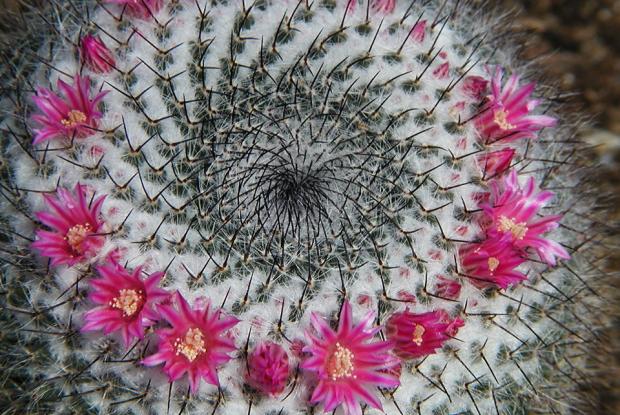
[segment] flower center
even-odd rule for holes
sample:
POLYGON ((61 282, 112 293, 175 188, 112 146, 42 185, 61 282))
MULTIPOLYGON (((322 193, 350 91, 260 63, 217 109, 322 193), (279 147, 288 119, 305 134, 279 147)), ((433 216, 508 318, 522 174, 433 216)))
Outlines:
POLYGON ((508 113, 502 109, 499 109, 494 112, 494 122, 503 130, 510 130, 516 128, 515 126, 509 123, 507 119, 508 115, 508 113))
POLYGON ((500 263, 500 261, 495 257, 489 257, 488 260, 488 267, 491 272, 494 272, 498 267, 500 263))
POLYGON ((336 343, 336 349, 329 359, 327 365, 327 371, 333 381, 343 378, 351 378, 349 377, 357 378, 353 374, 355 369, 354 362, 355 355, 350 350, 340 345, 340 343, 336 343))
POLYGON ((125 317, 129 317, 135 314, 139 310, 142 305, 144 299, 142 294, 138 291, 133 289, 121 289, 119 292, 119 296, 115 298, 110 302, 110 306, 117 309, 120 309, 125 317))
POLYGON ((499 231, 504 232, 511 232, 514 238, 522 240, 526 234, 528 230, 526 222, 516 223, 514 219, 510 219, 505 216, 500 216, 499 221, 498 227, 497 227, 499 231))
POLYGON ((87 119, 86 115, 82 112, 78 110, 72 110, 68 113, 67 117, 61 120, 62 125, 66 127, 75 127, 76 125, 84 123, 87 119))
POLYGON ((64 239, 66 240, 69 245, 75 252, 82 253, 83 250, 81 245, 89 234, 90 234, 92 229, 91 225, 87 223, 86 225, 79 224, 72 227, 68 230, 64 239))
POLYGON ((416 344, 417 346, 421 346, 423 342, 423 335, 426 331, 424 326, 419 324, 415 324, 415 325, 412 338, 412 342, 416 344))
POLYGON ((176 351, 176 355, 183 354, 191 363, 202 353, 206 352, 205 343, 203 339, 203 333, 197 328, 193 328, 188 330, 183 338, 177 338, 174 344, 176 351))

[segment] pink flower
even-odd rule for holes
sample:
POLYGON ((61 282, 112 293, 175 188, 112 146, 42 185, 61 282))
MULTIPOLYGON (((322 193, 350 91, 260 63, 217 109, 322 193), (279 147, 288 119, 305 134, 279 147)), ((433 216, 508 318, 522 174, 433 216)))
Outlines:
POLYGON ((570 258, 568 252, 557 242, 542 238, 541 235, 558 227, 562 215, 552 215, 535 218, 538 212, 555 195, 550 191, 537 192, 534 178, 530 177, 523 189, 519 185, 516 171, 512 170, 508 175, 491 182, 491 196, 492 204, 485 204, 481 206, 490 223, 487 229, 487 237, 500 239, 504 235, 508 235, 514 246, 520 249, 533 248, 538 254, 541 260, 550 265, 556 265, 556 257, 564 259, 570 258))
POLYGON ((465 274, 476 287, 483 288, 495 286, 503 289, 527 279, 527 276, 520 272, 514 269, 526 261, 521 252, 513 246, 507 238, 498 240, 492 238, 479 243, 465 245, 460 248, 459 253, 461 264, 465 274))
POLYGON ((303 349, 306 345, 305 341, 301 339, 293 339, 290 344, 289 349, 294 356, 298 358, 301 358, 303 354, 303 349))
POLYGON ((502 89, 503 70, 498 66, 492 81, 492 94, 488 96, 484 111, 476 119, 476 125, 481 136, 487 143, 502 140, 511 141, 524 138, 535 138, 538 131, 543 128, 555 126, 557 119, 543 115, 529 115, 541 101, 529 99, 535 88, 534 82, 518 88, 519 77, 513 74, 502 89))
POLYGON ((412 293, 405 290, 398 290, 397 295, 398 299, 404 302, 415 303, 416 301, 416 296, 412 293))
POLYGON ((392 12, 395 8, 396 4, 396 0, 373 0, 372 7, 377 11, 384 12, 382 13, 388 14, 392 12))
POLYGON ((188 303, 177 291, 172 297, 172 304, 161 304, 158 308, 161 317, 173 327, 160 329, 156 331, 159 341, 158 352, 147 357, 141 362, 147 366, 154 366, 164 363, 164 372, 168 375, 170 383, 188 374, 191 393, 195 393, 198 389, 201 377, 208 383, 218 386, 219 382, 217 372, 217 368, 231 359, 228 353, 236 350, 233 339, 228 335, 227 331, 239 322, 236 318, 224 315, 221 309, 212 310, 208 301, 197 301, 192 309, 188 303))
POLYGON ((89 78, 76 75, 72 86, 61 80, 57 81, 57 87, 66 98, 62 98, 45 88, 37 88, 37 95, 32 99, 42 113, 32 116, 33 120, 40 124, 43 128, 36 130, 36 135, 33 141, 35 145, 44 141, 59 137, 74 138, 83 138, 93 134, 93 130, 98 127, 98 121, 102 115, 97 109, 99 103, 108 91, 99 92, 92 100, 89 96, 90 84, 89 78))
POLYGON ((377 387, 390 388, 400 385, 398 378, 387 372, 398 364, 398 359, 390 354, 392 345, 389 341, 373 340, 381 327, 371 328, 376 315, 373 311, 368 312, 359 324, 354 326, 352 320, 352 308, 349 302, 345 301, 342 307, 337 330, 333 330, 328 323, 315 313, 311 314, 311 322, 315 332, 307 330, 305 334, 309 344, 303 350, 311 355, 302 362, 301 368, 318 374, 318 383, 309 400, 313 403, 323 403, 325 413, 332 411, 341 404, 345 415, 362 415, 360 400, 381 411, 381 403, 372 390, 377 387))
POLYGON ((84 316, 86 324, 82 327, 82 331, 102 330, 106 335, 120 330, 125 346, 128 347, 133 339, 143 339, 146 327, 152 326, 160 317, 153 306, 169 297, 168 291, 157 287, 164 274, 163 272, 154 273, 144 280, 141 278, 142 268, 138 266, 131 275, 124 267, 116 263, 112 262, 96 268, 101 278, 89 281, 92 290, 89 295, 90 300, 99 306, 86 312, 84 316))
POLYGON ((82 61, 93 71, 99 73, 106 73, 111 71, 115 65, 115 60, 112 53, 98 36, 86 35, 81 40, 80 45, 81 47, 80 52, 82 61))
POLYGON ((437 67, 433 72, 434 77, 438 79, 446 79, 449 73, 450 67, 448 62, 444 62, 438 66, 437 67))
POLYGON ((135 17, 146 19, 150 17, 159 11, 163 6, 163 0, 105 0, 107 3, 118 4, 124 7, 125 10, 130 14, 135 17))
POLYGON ((434 295, 438 296, 442 298, 456 300, 459 296, 462 288, 460 283, 454 280, 446 278, 440 275, 436 284, 435 285, 435 290, 434 295))
POLYGON ((398 379, 399 379, 402 373, 402 362, 399 360, 396 365, 393 366, 389 368, 383 370, 380 372, 388 374, 398 379))
POLYGON ((466 96, 471 99, 477 102, 482 100, 487 90, 489 82, 485 79, 479 76, 468 76, 463 79, 462 89, 466 96))
POLYGON ((424 41, 426 32, 427 20, 421 20, 416 23, 411 30, 410 34, 410 38, 416 42, 421 43, 424 41))
POLYGON ((286 351, 279 345, 270 341, 266 341, 255 347, 248 357, 248 364, 246 376, 248 382, 251 386, 259 391, 272 397, 276 397, 283 392, 288 382, 289 374, 289 360, 286 351))
POLYGON ((357 4, 357 0, 347 0, 347 13, 352 13, 356 10, 357 4))
POLYGON ((477 161, 483 173, 483 178, 492 178, 500 175, 506 171, 510 166, 516 151, 511 148, 504 149, 492 152, 485 152, 477 157, 477 161))
POLYGON ((388 339, 395 343, 395 353, 403 359, 407 360, 421 357, 432 354, 444 344, 447 340, 456 335, 458 329, 464 325, 464 321, 458 318, 451 320, 448 314, 444 310, 440 310, 419 314, 411 313, 407 307, 404 311, 395 313, 390 316, 386 325, 388 339))
POLYGON ((41 255, 51 258, 51 265, 54 266, 63 264, 72 265, 92 258, 96 256, 105 242, 105 237, 102 233, 104 225, 100 218, 100 212, 105 196, 100 196, 90 203, 86 198, 86 190, 84 186, 77 184, 73 193, 66 189, 61 188, 57 190, 56 198, 49 195, 43 195, 47 206, 51 208, 52 212, 39 211, 34 214, 44 224, 53 231, 41 230, 36 231, 37 240, 32 244, 33 248, 37 249, 41 255))

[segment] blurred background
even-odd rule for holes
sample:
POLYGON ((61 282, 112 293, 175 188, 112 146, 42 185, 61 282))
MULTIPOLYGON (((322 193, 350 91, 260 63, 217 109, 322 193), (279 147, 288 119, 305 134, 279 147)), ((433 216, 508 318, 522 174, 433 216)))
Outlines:
MULTIPOLYGON (((574 93, 570 100, 578 110, 592 117, 592 125, 581 132, 582 138, 594 146, 594 154, 601 166, 598 179, 608 193, 610 203, 609 222, 615 235, 616 246, 620 239, 617 224, 620 217, 620 0, 501 0, 505 5, 519 11, 514 21, 515 30, 523 30, 530 34, 524 52, 526 58, 539 59, 545 77, 556 82, 565 93, 574 93)), ((609 292, 615 302, 614 324, 603 336, 608 350, 601 354, 603 360, 600 375, 592 386, 594 414, 609 415, 620 414, 620 281, 609 292)), ((613 273, 620 271, 620 256, 616 247, 609 262, 609 271, 613 273)))
MULTIPOLYGON (((598 171, 599 179, 609 196, 610 206, 609 216, 610 232, 618 235, 616 224, 620 218, 620 0, 473 0, 473 2, 492 4, 501 3, 516 12, 513 22, 514 31, 528 33, 523 52, 527 59, 537 59, 543 72, 541 76, 559 86, 563 92, 571 96, 571 103, 578 111, 592 118, 591 126, 581 131, 581 138, 592 144, 594 151, 593 156, 601 167, 598 171)), ((620 414, 620 317, 620 306, 616 305, 614 325, 602 336, 607 353, 602 353, 597 366, 601 372, 594 385, 584 386, 592 393, 592 415, 620 414)), ((23 3, 44 3, 48 0, 0 0, 0 33, 5 40, 16 27, 8 16, 18 11, 23 3)), ((609 262, 610 273, 620 271, 620 256, 613 252, 609 262)), ((609 292, 620 305, 620 281, 609 292)))
POLYGON ((545 54, 542 63, 549 77, 554 77, 566 92, 579 92, 576 98, 588 113, 596 116, 597 126, 613 134, 620 135, 620 0, 501 0, 508 6, 521 12, 514 22, 516 29, 521 29, 531 33, 526 50, 526 56, 533 59, 545 54))

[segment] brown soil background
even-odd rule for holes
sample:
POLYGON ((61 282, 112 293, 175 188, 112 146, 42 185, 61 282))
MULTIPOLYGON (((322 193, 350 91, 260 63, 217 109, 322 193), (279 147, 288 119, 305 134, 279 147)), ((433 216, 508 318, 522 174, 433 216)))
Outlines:
MULTIPOLYGON (((599 176, 604 190, 608 192, 612 201, 609 213, 609 223, 619 223, 620 214, 620 0, 490 0, 490 4, 501 3, 517 11, 513 22, 516 30, 528 32, 527 43, 524 52, 526 58, 537 59, 545 77, 558 83, 564 92, 575 94, 572 98, 582 112, 593 117, 592 128, 584 129, 582 137, 596 146, 596 156, 601 164, 599 176)), ((609 415, 620 414, 620 306, 618 304, 613 325, 605 335, 611 354, 602 358, 606 364, 594 384, 593 408, 587 412, 593 415, 609 415)), ((18 10, 21 3, 41 3, 47 0, 0 0, 0 38, 15 29, 6 23, 8 14, 18 10)), ((620 257, 617 250, 611 253, 610 272, 617 272, 620 268, 620 257)), ((611 288, 620 305, 620 280, 611 288)))
MULTIPOLYGON (((611 253, 609 268, 610 273, 617 274, 620 268, 618 223, 620 219, 620 0, 502 0, 507 6, 515 8, 519 13, 514 22, 515 28, 527 31, 530 35, 524 52, 526 58, 534 59, 544 55, 539 62, 545 76, 558 82, 564 92, 575 92, 573 100, 584 113, 593 117, 592 128, 582 131, 582 138, 596 146, 595 151, 601 165, 598 175, 599 181, 610 197, 609 222, 615 231, 612 241, 615 247, 611 253)), ((594 415, 611 415, 620 414, 620 281, 616 275, 611 282, 610 293, 615 302, 611 309, 614 314, 613 324, 604 335, 609 354, 601 354, 605 366, 599 368, 600 376, 593 382, 593 408, 586 413, 594 415)))
POLYGON ((577 100, 584 105, 586 112, 597 116, 597 125, 620 135, 620 0, 503 0, 506 4, 512 6, 522 12, 515 20, 515 26, 531 33, 530 44, 526 53, 527 57, 535 58, 543 54, 549 54, 540 62, 549 77, 554 77, 566 91, 578 92, 577 100))

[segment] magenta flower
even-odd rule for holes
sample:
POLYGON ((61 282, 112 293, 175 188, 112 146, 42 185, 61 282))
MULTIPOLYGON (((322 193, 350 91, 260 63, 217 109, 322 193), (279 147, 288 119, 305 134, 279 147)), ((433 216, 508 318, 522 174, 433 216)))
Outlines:
POLYGON ((50 258, 52 266, 64 264, 71 266, 75 264, 92 258, 96 256, 105 242, 105 237, 102 233, 104 225, 100 218, 100 212, 105 196, 101 196, 89 203, 86 198, 86 190, 84 186, 77 184, 73 193, 66 189, 61 188, 57 190, 56 197, 48 195, 43 196, 47 205, 51 208, 52 212, 39 211, 34 214, 44 224, 53 231, 41 230, 36 231, 37 240, 31 245, 42 255, 50 258))
POLYGON ((478 156, 477 159, 478 164, 483 172, 483 178, 492 178, 500 175, 506 171, 510 166, 516 151, 511 148, 506 148, 504 149, 492 152, 485 152, 478 156))
MULTIPOLYGON (((396 0, 368 0, 372 2, 371 7, 376 11, 382 12, 386 14, 391 13, 395 8, 396 4, 396 0)), ((352 13, 356 10, 357 6, 358 0, 347 0, 346 13, 352 13)))
POLYGON ((384 13, 387 14, 392 13, 396 6, 396 0, 373 0, 372 5, 373 9, 384 13))
POLYGON ((416 42, 421 44, 424 40, 426 34, 427 20, 421 20, 416 23, 411 30, 410 34, 410 38, 416 42))
POLYGON ((458 318, 451 320, 447 312, 440 310, 419 314, 411 313, 407 307, 404 311, 395 313, 390 316, 386 325, 388 339, 392 341, 395 345, 395 353, 403 359, 408 360, 421 357, 435 353, 437 349, 441 348, 443 344, 457 333, 458 329, 464 325, 464 321, 458 318))
POLYGON ((377 387, 392 388, 400 384, 398 378, 389 373, 390 369, 398 365, 398 359, 390 354, 392 345, 389 341, 372 340, 382 327, 371 328, 376 315, 373 311, 368 312, 359 324, 354 326, 352 320, 352 309, 349 302, 345 301, 342 307, 337 330, 333 330, 328 323, 315 313, 311 314, 311 322, 315 332, 306 331, 307 345, 303 351, 311 355, 302 362, 301 368, 318 374, 318 383, 309 400, 313 403, 322 403, 325 412, 330 412, 341 404, 345 415, 362 415, 360 400, 381 411, 381 403, 372 390, 377 387))
POLYGON ((108 3, 117 4, 123 6, 126 11, 131 15, 139 18, 146 19, 150 17, 159 11, 163 6, 163 0, 104 0, 108 3))
POLYGON ((503 289, 527 279, 527 276, 514 269, 527 260, 520 251, 513 246, 508 238, 498 239, 491 238, 479 243, 464 245, 459 251, 460 260, 465 274, 476 287, 483 288, 495 286, 503 289))
POLYGON ((468 98, 477 102, 483 99, 487 91, 489 81, 479 76, 468 76, 464 78, 462 86, 462 90, 468 98))
POLYGON ((348 13, 352 13, 356 10, 357 4, 357 0, 347 0, 347 5, 346 12, 348 13))
POLYGON ((435 290, 434 295, 446 299, 450 299, 455 300, 460 296, 461 288, 461 284, 457 281, 443 277, 444 276, 438 276, 438 280, 435 286, 435 290))
POLYGON ((42 114, 33 115, 32 119, 43 127, 37 130, 32 144, 36 144, 59 137, 74 138, 83 138, 91 135, 98 125, 98 121, 102 115, 97 109, 99 103, 108 91, 99 92, 92 100, 89 96, 90 84, 89 78, 76 75, 72 86, 61 80, 57 81, 57 88, 62 91, 64 99, 45 88, 37 88, 37 94, 33 100, 42 114))
POLYGON ((476 119, 476 125, 481 136, 487 143, 501 140, 510 141, 525 138, 535 138, 538 131, 543 128, 554 126, 557 120, 553 117, 542 115, 529 115, 541 101, 529 99, 535 88, 534 82, 518 88, 519 76, 513 74, 502 89, 503 69, 497 67, 491 84, 492 88, 492 94, 488 96, 484 111, 476 119))
POLYGON ((433 72, 433 76, 438 79, 445 79, 447 78, 449 74, 450 66, 448 62, 445 62, 436 67, 433 72))
POLYGON ((99 306, 86 312, 84 316, 86 324, 82 327, 82 331, 102 330, 106 335, 120 330, 125 347, 128 347, 133 339, 143 339, 145 332, 145 327, 149 327, 159 320, 159 315, 154 306, 169 297, 169 293, 165 290, 157 287, 164 274, 163 272, 157 272, 143 280, 141 277, 142 267, 136 268, 132 274, 119 264, 113 262, 96 268, 101 279, 90 280, 91 291, 89 295, 90 300, 99 306))
POLYGON ((112 53, 98 36, 86 35, 81 39, 80 46, 81 46, 80 51, 82 61, 93 71, 99 73, 106 73, 111 71, 115 65, 115 60, 112 53))
POLYGON ((251 386, 261 392, 272 397, 276 397, 283 392, 288 382, 290 369, 288 356, 283 347, 270 341, 265 341, 254 348, 248 357, 246 379, 251 386))
POLYGON ((556 257, 564 259, 570 259, 568 252, 557 242, 542 238, 541 235, 558 227, 562 215, 553 215, 536 218, 538 211, 555 195, 550 191, 537 192, 534 178, 530 177, 523 189, 519 185, 516 171, 512 170, 504 178, 500 178, 491 182, 491 200, 493 204, 485 204, 481 206, 490 222, 487 231, 487 237, 501 239, 504 234, 509 236, 514 246, 520 249, 534 248, 542 261, 550 265, 556 265, 556 257))
POLYGON ((141 362, 147 366, 154 366, 164 363, 164 371, 168 376, 170 382, 175 381, 188 374, 191 393, 195 393, 198 389, 201 377, 208 383, 218 386, 219 382, 217 368, 232 358, 227 354, 237 349, 227 331, 239 322, 236 318, 224 315, 221 309, 212 309, 208 301, 196 301, 192 309, 183 296, 176 292, 172 297, 172 304, 163 304, 158 307, 161 317, 170 324, 172 328, 163 328, 156 331, 159 341, 158 352, 147 357, 141 362))

